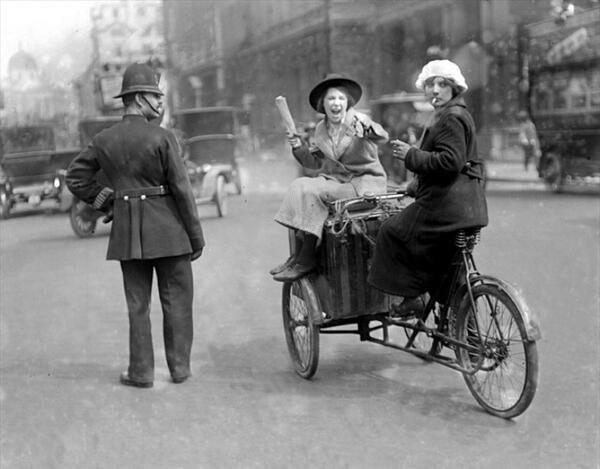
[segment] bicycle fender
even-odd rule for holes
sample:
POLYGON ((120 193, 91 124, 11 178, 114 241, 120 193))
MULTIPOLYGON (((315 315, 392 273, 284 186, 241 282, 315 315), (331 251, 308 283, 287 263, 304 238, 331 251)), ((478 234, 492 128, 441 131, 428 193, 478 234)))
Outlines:
POLYGON ((490 284, 495 286, 506 293, 517 306, 522 315, 526 331, 527 339, 531 341, 537 341, 542 339, 538 318, 531 310, 524 299, 522 292, 512 285, 498 278, 487 275, 477 275, 471 278, 471 285, 474 286, 479 283, 490 284))
POLYGON ((306 298, 310 304, 311 308, 310 309, 311 314, 314 324, 319 325, 323 322, 322 310, 319 298, 318 298, 316 289, 309 278, 305 276, 299 279, 302 288, 306 298))

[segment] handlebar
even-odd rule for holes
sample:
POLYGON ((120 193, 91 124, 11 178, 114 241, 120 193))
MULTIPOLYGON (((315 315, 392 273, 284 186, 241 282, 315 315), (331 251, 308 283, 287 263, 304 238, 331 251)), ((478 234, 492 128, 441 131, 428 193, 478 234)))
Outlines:
POLYGON ((370 208, 374 208, 383 201, 390 200, 401 200, 407 196, 406 191, 398 191, 394 193, 376 194, 369 192, 366 193, 362 196, 336 200, 330 203, 330 205, 336 212, 347 211, 352 211, 352 208, 358 209, 359 206, 367 204, 370 208))

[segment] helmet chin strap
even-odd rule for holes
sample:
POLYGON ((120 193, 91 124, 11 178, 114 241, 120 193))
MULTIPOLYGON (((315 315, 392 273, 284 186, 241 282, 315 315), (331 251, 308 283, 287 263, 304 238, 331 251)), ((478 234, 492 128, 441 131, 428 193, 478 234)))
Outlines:
POLYGON ((141 94, 143 95, 141 95, 144 100, 151 109, 158 115, 160 115, 160 111, 154 106, 146 99, 145 95, 141 94))

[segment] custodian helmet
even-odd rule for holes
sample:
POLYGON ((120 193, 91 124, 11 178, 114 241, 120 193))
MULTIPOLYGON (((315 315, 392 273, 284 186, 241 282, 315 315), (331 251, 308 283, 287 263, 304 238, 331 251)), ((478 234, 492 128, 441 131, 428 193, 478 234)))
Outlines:
POLYGON ((154 93, 160 95, 164 94, 158 87, 158 77, 154 70, 149 65, 141 63, 135 63, 128 66, 123 75, 122 86, 121 92, 113 98, 119 98, 127 94, 141 92, 145 92, 154 93))

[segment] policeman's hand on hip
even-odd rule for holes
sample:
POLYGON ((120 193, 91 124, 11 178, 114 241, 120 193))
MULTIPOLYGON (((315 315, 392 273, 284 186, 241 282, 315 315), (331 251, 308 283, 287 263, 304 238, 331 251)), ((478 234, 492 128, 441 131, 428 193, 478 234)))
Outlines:
POLYGON ((102 220, 103 223, 106 224, 112 221, 114 216, 113 217, 114 213, 112 203, 105 213, 105 217, 102 220))
POLYGON ((197 259, 201 256, 203 252, 203 248, 199 248, 201 249, 194 251, 191 255, 191 261, 195 261, 197 259))

